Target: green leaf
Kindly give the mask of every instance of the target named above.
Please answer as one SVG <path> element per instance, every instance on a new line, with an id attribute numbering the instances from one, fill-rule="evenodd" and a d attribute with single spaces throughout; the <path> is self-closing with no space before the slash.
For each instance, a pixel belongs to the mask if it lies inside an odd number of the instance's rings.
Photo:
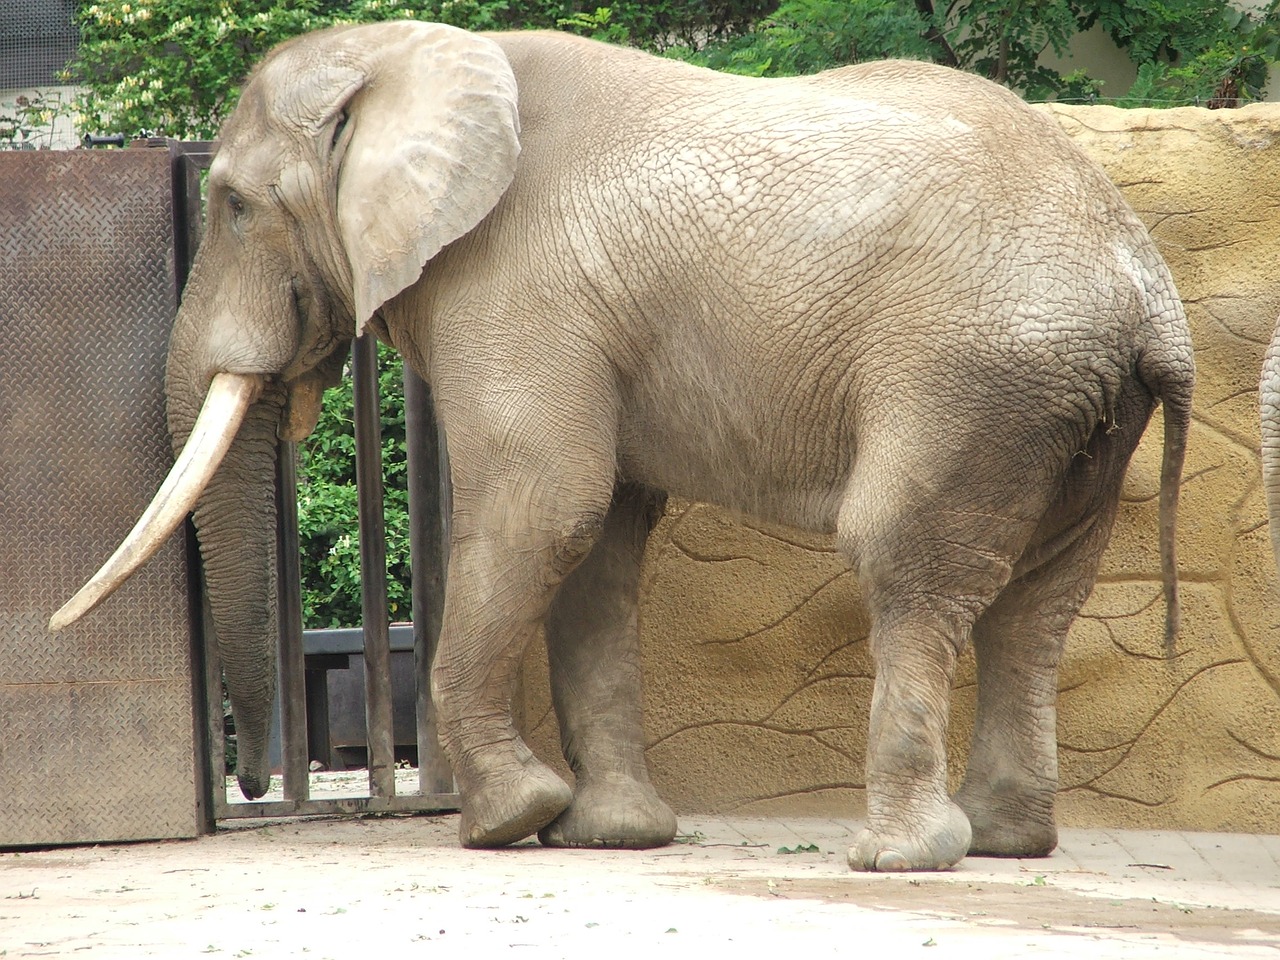
<path id="1" fill-rule="evenodd" d="M 793 847 L 782 846 L 777 849 L 777 853 L 783 855 L 791 855 L 805 853 L 817 853 L 821 851 L 816 844 L 808 843 L 810 844 L 798 844 Z"/>

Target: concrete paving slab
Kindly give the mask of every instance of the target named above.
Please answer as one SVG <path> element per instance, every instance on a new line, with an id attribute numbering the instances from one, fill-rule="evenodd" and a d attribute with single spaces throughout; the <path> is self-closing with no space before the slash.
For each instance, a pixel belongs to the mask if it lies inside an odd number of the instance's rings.
<path id="1" fill-rule="evenodd" d="M 1064 830 L 1059 851 L 1042 860 L 967 859 L 951 872 L 927 875 L 864 875 L 848 871 L 844 854 L 854 821 L 684 817 L 677 844 L 654 851 L 560 851 L 528 842 L 496 852 L 460 849 L 455 815 L 241 822 L 200 840 L 0 852 L 0 956 L 89 958 L 362 958 L 443 949 L 457 956 L 579 957 L 661 951 L 665 956 L 702 958 L 735 949 L 755 955 L 845 956 L 889 950 L 896 956 L 943 957 L 1280 957 L 1280 838 L 1212 834 Z"/>

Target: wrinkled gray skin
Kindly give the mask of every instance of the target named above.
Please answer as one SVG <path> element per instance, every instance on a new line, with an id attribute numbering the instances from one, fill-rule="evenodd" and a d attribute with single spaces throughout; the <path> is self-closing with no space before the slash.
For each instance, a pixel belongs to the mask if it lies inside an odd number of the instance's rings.
<path id="1" fill-rule="evenodd" d="M 266 789 L 265 742 L 273 679 L 273 442 L 310 429 L 320 385 L 333 381 L 351 338 L 365 321 L 430 382 L 450 445 L 454 511 L 445 620 L 432 682 L 442 738 L 463 796 L 462 843 L 480 848 L 538 834 L 548 845 L 648 847 L 671 841 L 677 822 L 651 786 L 642 750 L 636 583 L 644 544 L 668 491 L 833 536 L 866 593 L 876 669 L 866 774 L 869 820 L 849 851 L 854 869 L 945 869 L 967 853 L 1036 856 L 1054 848 L 1056 670 L 1067 628 L 1091 589 L 1130 455 L 1158 401 L 1165 402 L 1164 538 L 1171 600 L 1173 510 L 1195 374 L 1186 321 L 1164 262 L 1119 193 L 1049 120 L 986 81 L 926 64 L 867 64 L 799 81 L 731 77 L 562 34 L 476 36 L 404 22 L 318 33 L 284 45 L 254 74 L 225 130 L 209 188 L 208 227 L 174 332 L 167 380 L 175 442 L 181 446 L 213 372 L 263 373 L 267 386 L 196 512 L 214 616 L 240 736 L 240 784 L 251 797 Z M 512 695 L 523 650 L 545 625 L 556 705 L 574 789 L 532 756 L 512 725 Z M 948 797 L 944 739 L 955 660 L 969 642 L 976 648 L 980 689 L 973 750 L 961 789 Z"/>

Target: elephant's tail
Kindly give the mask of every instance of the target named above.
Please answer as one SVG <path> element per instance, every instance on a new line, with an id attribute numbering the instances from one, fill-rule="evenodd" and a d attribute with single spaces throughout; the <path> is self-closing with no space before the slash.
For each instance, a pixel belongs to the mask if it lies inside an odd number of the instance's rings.
<path id="1" fill-rule="evenodd" d="M 1178 569 L 1176 543 L 1177 516 L 1181 479 L 1192 414 L 1191 400 L 1193 381 L 1177 382 L 1175 388 L 1161 394 L 1164 423 L 1164 438 L 1159 501 L 1159 534 L 1162 578 L 1166 603 L 1166 621 L 1164 643 L 1166 656 L 1171 658 L 1174 654 L 1179 625 Z"/>
<path id="2" fill-rule="evenodd" d="M 1157 259 L 1156 282 L 1147 287 L 1149 338 L 1138 360 L 1138 373 L 1145 385 L 1162 402 L 1164 433 L 1159 498 L 1159 542 L 1162 580 L 1166 606 L 1164 643 L 1166 658 L 1174 655 L 1180 620 L 1176 535 L 1178 506 L 1182 473 L 1192 417 L 1192 402 L 1195 380 L 1195 367 L 1188 321 L 1163 262 Z"/>

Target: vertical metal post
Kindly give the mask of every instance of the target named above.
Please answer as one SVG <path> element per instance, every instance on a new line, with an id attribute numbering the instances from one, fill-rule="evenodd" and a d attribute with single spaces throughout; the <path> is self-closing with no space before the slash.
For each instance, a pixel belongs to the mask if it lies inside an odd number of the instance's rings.
<path id="1" fill-rule="evenodd" d="M 172 162 L 172 173 L 175 270 L 180 294 L 188 277 L 202 234 L 202 204 L 200 170 L 209 168 L 217 148 L 216 142 L 181 142 L 170 140 L 157 140 L 155 145 L 168 147 Z"/>
<path id="2" fill-rule="evenodd" d="M 226 779 L 226 741 L 222 673 L 207 596 L 201 583 L 198 601 L 202 614 L 203 665 L 204 663 L 203 690 L 206 702 L 205 720 L 206 728 L 205 739 L 208 749 L 208 770 L 212 799 L 212 814 L 215 820 L 225 817 L 228 806 Z M 189 536 L 194 542 L 195 534 L 192 528 Z"/>
<path id="3" fill-rule="evenodd" d="M 445 438 L 436 421 L 429 386 L 405 364 L 404 385 L 413 609 L 419 790 L 424 795 L 454 793 L 453 776 L 440 746 L 430 687 L 430 673 L 441 629 L 448 553 L 451 495 Z"/>
<path id="4" fill-rule="evenodd" d="M 277 451 L 277 600 L 283 782 L 283 795 L 286 800 L 305 800 L 309 798 L 309 768 L 301 591 L 300 557 L 297 500 L 296 446 L 292 443 L 281 443 Z"/>
<path id="5" fill-rule="evenodd" d="M 193 701 L 198 743 L 203 745 L 204 770 L 198 790 L 197 805 L 205 832 L 212 832 L 227 806 L 225 721 L 221 667 L 204 589 L 199 547 L 194 527 L 189 520 L 184 526 L 189 581 L 188 590 L 193 646 L 192 656 L 194 689 Z M 170 156 L 175 282 L 175 307 L 180 301 L 202 234 L 201 170 L 208 168 L 216 151 L 216 143 L 165 140 L 155 145 L 168 148 Z"/>
<path id="6" fill-rule="evenodd" d="M 352 362 L 360 539 L 367 737 L 370 796 L 391 797 L 395 795 L 393 718 L 391 691 L 389 623 L 386 589 L 386 551 L 382 480 L 380 410 L 378 391 L 377 340 L 367 335 L 356 340 L 353 347 Z"/>

